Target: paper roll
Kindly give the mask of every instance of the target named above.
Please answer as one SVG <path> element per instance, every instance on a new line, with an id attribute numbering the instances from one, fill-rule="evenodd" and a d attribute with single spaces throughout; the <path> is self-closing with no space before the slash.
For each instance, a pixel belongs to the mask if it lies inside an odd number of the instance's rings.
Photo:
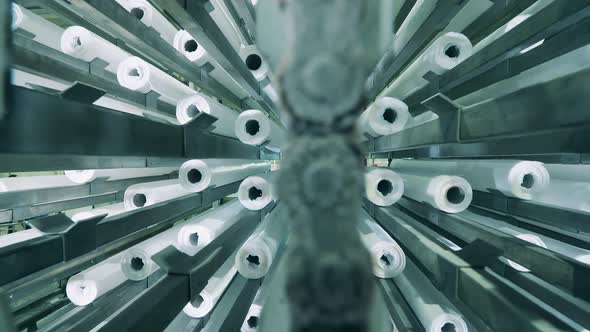
<path id="1" fill-rule="evenodd" d="M 224 204 L 207 212 L 189 220 L 178 229 L 176 240 L 176 246 L 178 250 L 192 256 L 198 252 L 226 230 L 241 219 L 246 211 L 238 199 L 234 201 Z"/>
<path id="2" fill-rule="evenodd" d="M 179 180 L 184 189 L 194 192 L 199 192 L 211 187 L 221 186 L 232 183 L 253 175 L 270 171 L 271 162 L 264 161 L 241 159 L 194 159 L 186 162 L 180 167 L 179 174 Z"/>
<path id="3" fill-rule="evenodd" d="M 248 311 L 245 319 L 240 330 L 242 332 L 256 332 L 258 329 L 259 320 L 262 313 L 262 306 L 258 304 L 252 304 Z"/>
<path id="4" fill-rule="evenodd" d="M 177 31 L 173 24 L 171 23 L 157 10 L 146 0 L 116 0 L 119 4 L 148 27 L 151 27 L 159 33 L 161 37 L 171 44 Z"/>
<path id="5" fill-rule="evenodd" d="M 120 180 L 125 179 L 156 176 L 169 174 L 174 172 L 179 168 L 175 167 L 156 167 L 152 168 L 146 167 L 148 168 L 132 168 L 110 169 L 80 170 L 70 170 L 64 171 L 67 178 L 76 183 L 82 184 L 91 182 L 98 178 L 106 178 L 110 181 Z"/>
<path id="6" fill-rule="evenodd" d="M 586 212 L 590 212 L 590 182 L 579 182 L 564 180 L 557 180 L 552 178 L 550 184 L 545 190 L 533 195 L 532 201 L 546 205 L 582 211 Z M 551 176 L 553 176 L 554 172 L 551 172 Z"/>
<path id="7" fill-rule="evenodd" d="M 34 35 L 33 40 L 42 44 L 60 51 L 60 41 L 63 29 L 28 10 L 16 4 L 12 3 L 11 11 L 12 17 L 12 22 L 11 27 L 13 31 L 19 29 L 26 31 Z"/>
<path id="8" fill-rule="evenodd" d="M 402 178 L 391 169 L 379 167 L 368 167 L 365 174 L 365 195 L 369 201 L 378 206 L 389 206 L 397 202 L 403 194 L 404 190 L 404 184 Z"/>
<path id="9" fill-rule="evenodd" d="M 90 62 L 97 58 L 103 60 L 109 64 L 105 69 L 111 72 L 116 73 L 119 64 L 130 56 L 123 50 L 84 28 L 80 26 L 73 26 L 66 29 L 62 35 L 60 45 L 63 52 L 79 59 Z"/>
<path id="10" fill-rule="evenodd" d="M 358 126 L 361 133 L 366 133 L 373 137 L 388 135 L 390 135 L 402 130 L 411 117 L 408 107 L 405 103 L 398 99 L 390 97 L 380 97 L 366 110 L 361 115 L 358 122 Z"/>
<path id="11" fill-rule="evenodd" d="M 31 229 L 23 230 L 8 234 L 0 235 L 0 248 L 6 247 L 16 243 L 27 241 L 41 236 L 45 233 L 33 228 Z"/>
<path id="12" fill-rule="evenodd" d="M 185 124 L 191 121 L 201 113 L 208 114 L 218 119 L 213 124 L 214 128 L 211 132 L 228 137 L 236 137 L 234 128 L 236 119 L 238 118 L 239 113 L 219 103 L 218 101 L 203 94 L 196 94 L 178 101 L 176 109 L 176 117 L 181 124 Z"/>
<path id="13" fill-rule="evenodd" d="M 183 188 L 178 179 L 173 179 L 171 180 L 166 180 L 143 183 L 133 185 L 127 188 L 124 195 L 124 202 L 126 209 L 134 209 L 152 205 L 157 203 L 187 195 L 192 193 Z"/>
<path id="14" fill-rule="evenodd" d="M 552 179 L 560 180 L 564 180 L 578 182 L 590 182 L 590 165 L 584 164 L 544 164 L 547 170 L 551 176 Z"/>
<path id="15" fill-rule="evenodd" d="M 404 184 L 404 195 L 414 200 L 432 205 L 435 208 L 448 213 L 457 213 L 466 210 L 471 202 L 473 194 L 470 184 L 463 178 L 456 176 L 441 175 L 432 177 L 428 176 L 412 175 L 405 173 L 398 172 L 398 175 L 402 177 Z"/>
<path id="16" fill-rule="evenodd" d="M 526 199 L 530 199 L 536 194 L 545 190 L 550 182 L 550 176 L 543 163 L 532 161 L 504 160 L 393 160 L 390 167 L 399 172 L 422 175 L 432 176 L 440 174 L 453 175 L 464 177 L 474 189 L 482 191 L 499 191 L 506 195 Z"/>
<path id="17" fill-rule="evenodd" d="M 403 100 L 416 91 L 426 86 L 429 82 L 423 77 L 430 71 L 440 76 L 472 55 L 472 45 L 468 38 L 462 34 L 453 32 L 448 32 L 437 39 L 398 77 L 392 83 L 383 93 L 383 95 L 399 98 Z"/>
<path id="18" fill-rule="evenodd" d="M 197 93 L 191 88 L 138 57 L 133 56 L 126 59 L 118 65 L 117 78 L 120 85 L 131 90 L 146 93 L 153 91 L 161 95 L 161 99 L 176 106 L 177 101 Z"/>
<path id="19" fill-rule="evenodd" d="M 233 279 L 237 271 L 233 265 L 234 255 L 232 255 L 215 273 L 208 282 L 204 289 L 201 292 L 192 302 L 187 303 L 183 309 L 184 312 L 191 317 L 196 318 L 200 318 L 206 316 L 215 306 L 222 295 Z"/>
<path id="20" fill-rule="evenodd" d="M 41 189 L 74 186 L 79 184 L 73 182 L 63 175 L 57 175 L 53 176 L 29 176 L 6 178 L 0 178 L 0 192 L 31 190 L 36 190 Z"/>
<path id="21" fill-rule="evenodd" d="M 280 148 L 285 140 L 285 130 L 273 121 L 263 112 L 256 110 L 248 110 L 241 113 L 235 121 L 235 134 L 238 139 L 244 143 L 250 145 L 260 145 L 266 142 L 268 142 L 267 146 L 274 148 Z"/>
<path id="22" fill-rule="evenodd" d="M 127 280 L 121 269 L 120 265 L 112 262 L 101 263 L 71 277 L 68 281 L 66 287 L 66 295 L 74 305 L 80 306 L 84 306 L 88 305 L 94 301 L 99 297 L 120 285 Z"/>
<path id="23" fill-rule="evenodd" d="M 369 251 L 371 256 L 374 276 L 381 278 L 391 278 L 396 276 L 403 272 L 406 264 L 406 259 L 405 254 L 397 242 L 378 224 L 363 210 L 359 221 L 357 227 L 364 245 Z"/>
<path id="24" fill-rule="evenodd" d="M 242 181 L 238 190 L 238 198 L 243 206 L 250 210 L 261 210 L 273 201 L 277 200 L 275 189 L 273 187 L 273 183 L 276 172 L 271 172 L 261 175 L 251 176 Z"/>
<path id="25" fill-rule="evenodd" d="M 75 213 L 71 218 L 75 222 L 92 218 L 101 215 L 105 214 L 109 217 L 125 212 L 126 210 L 124 203 L 123 202 L 114 204 L 100 207 L 92 209 L 88 211 L 83 211 Z"/>
<path id="26" fill-rule="evenodd" d="M 268 77 L 269 73 L 269 69 L 268 65 L 264 59 L 255 45 L 250 45 L 246 46 L 242 46 L 240 50 L 240 55 L 246 66 L 252 73 L 256 80 L 261 81 Z"/>
<path id="27" fill-rule="evenodd" d="M 240 248 L 237 253 L 235 259 L 235 265 L 239 273 L 243 276 L 250 279 L 258 279 L 264 277 L 268 272 L 277 253 L 278 248 L 285 238 L 286 234 L 286 225 L 280 214 L 280 208 L 278 205 L 273 211 L 266 216 L 263 222 Z"/>
<path id="28" fill-rule="evenodd" d="M 407 261 L 406 266 L 402 274 L 393 279 L 405 299 L 427 332 L 441 332 L 446 331 L 467 332 L 468 328 L 467 324 L 459 312 L 449 301 L 428 279 L 411 261 Z"/>

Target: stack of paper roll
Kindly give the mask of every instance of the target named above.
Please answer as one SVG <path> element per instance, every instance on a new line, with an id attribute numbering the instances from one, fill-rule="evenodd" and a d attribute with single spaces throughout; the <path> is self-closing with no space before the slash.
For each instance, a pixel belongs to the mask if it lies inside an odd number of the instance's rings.
<path id="1" fill-rule="evenodd" d="M 126 52 L 83 27 L 79 26 L 73 26 L 66 29 L 61 36 L 61 50 L 65 53 L 88 62 L 95 60 L 97 58 L 105 61 L 108 65 L 105 69 L 115 74 L 120 63 L 130 56 Z"/>
<path id="2" fill-rule="evenodd" d="M 272 202 L 278 200 L 274 184 L 276 172 L 270 172 L 263 174 L 249 177 L 242 181 L 238 190 L 238 198 L 243 206 L 250 210 L 260 210 L 262 209 Z"/>
<path id="3" fill-rule="evenodd" d="M 252 73 L 256 80 L 260 81 L 264 81 L 268 77 L 270 72 L 269 67 L 265 60 L 263 58 L 256 45 L 243 45 L 240 50 L 240 55 L 246 66 Z"/>
<path id="4" fill-rule="evenodd" d="M 148 206 L 190 194 L 192 193 L 183 188 L 178 179 L 172 179 L 170 180 L 166 180 L 136 184 L 127 188 L 124 195 L 124 201 L 125 207 L 129 210 Z"/>
<path id="5" fill-rule="evenodd" d="M 190 302 L 186 304 L 183 310 L 188 316 L 195 318 L 202 318 L 212 311 L 226 289 L 233 279 L 237 271 L 234 265 L 235 254 L 228 258 L 224 264 L 218 269 L 208 282 L 204 289 Z"/>
<path id="6" fill-rule="evenodd" d="M 44 45 L 60 51 L 60 42 L 63 29 L 28 10 L 16 4 L 12 3 L 11 13 L 12 15 L 12 22 L 11 26 L 13 31 L 19 29 L 26 31 L 35 37 L 32 39 Z"/>
<path id="7" fill-rule="evenodd" d="M 248 110 L 241 113 L 236 120 L 234 128 L 236 137 L 245 144 L 252 145 L 261 145 L 267 141 L 267 146 L 276 149 L 280 149 L 286 139 L 286 134 L 285 130 L 272 120 L 263 112 L 256 110 Z"/>
<path id="8" fill-rule="evenodd" d="M 83 271 L 71 277 L 68 281 L 66 287 L 66 295 L 74 305 L 80 306 L 84 306 L 88 305 L 94 301 L 99 297 L 120 285 L 128 279 L 121 269 L 121 265 L 111 261 L 106 261 Z"/>
<path id="9" fill-rule="evenodd" d="M 64 172 L 67 178 L 76 183 L 82 184 L 91 182 L 98 178 L 105 178 L 111 181 L 134 178 L 159 176 L 169 174 L 174 172 L 179 168 L 175 167 L 155 167 L 153 168 L 132 168 L 110 169 L 79 170 L 69 170 Z"/>
<path id="10" fill-rule="evenodd" d="M 152 28 L 158 32 L 163 39 L 172 44 L 175 34 L 177 30 L 172 23 L 171 23 L 156 9 L 146 0 L 114 0 L 129 12 L 147 26 Z"/>
<path id="11" fill-rule="evenodd" d="M 385 231 L 363 210 L 361 215 L 361 219 L 357 225 L 357 227 L 364 245 L 369 251 L 371 256 L 374 276 L 381 278 L 391 278 L 396 276 L 403 272 L 406 264 L 406 258 L 402 249 L 396 241 Z"/>
<path id="12" fill-rule="evenodd" d="M 36 190 L 41 189 L 73 186 L 79 184 L 72 181 L 67 177 L 62 175 L 56 175 L 54 176 L 30 176 L 22 177 L 0 178 L 0 192 L 5 192 L 29 190 Z"/>
<path id="13" fill-rule="evenodd" d="M 445 331 L 468 332 L 468 325 L 459 312 L 449 301 L 428 279 L 418 268 L 413 262 L 407 261 L 406 266 L 402 274 L 393 279 L 405 299 L 427 332 L 438 332 Z"/>
<path id="14" fill-rule="evenodd" d="M 87 211 L 83 211 L 75 213 L 71 218 L 73 221 L 77 221 L 89 219 L 97 216 L 106 214 L 108 218 L 124 212 L 127 211 L 123 202 L 114 204 L 100 207 L 92 209 Z"/>
<path id="15" fill-rule="evenodd" d="M 196 94 L 194 90 L 147 62 L 138 57 L 133 56 L 129 57 L 119 64 L 117 72 L 117 78 L 120 85 L 131 90 L 140 92 L 146 94 L 153 91 L 159 94 L 161 99 L 171 104 L 176 105 L 177 101 Z"/>
<path id="16" fill-rule="evenodd" d="M 250 279 L 258 279 L 264 277 L 269 270 L 277 253 L 279 247 L 286 237 L 286 225 L 280 213 L 281 209 L 278 205 L 272 212 L 267 215 L 261 224 L 238 251 L 235 258 L 235 265 L 239 273 L 243 276 Z"/>
<path id="17" fill-rule="evenodd" d="M 429 204 L 435 208 L 448 213 L 457 213 L 466 210 L 471 202 L 473 194 L 470 184 L 463 177 L 444 175 L 436 175 L 432 176 L 426 175 L 419 175 L 397 172 L 402 177 L 404 184 L 404 196 L 405 196 L 417 201 Z"/>
<path id="18" fill-rule="evenodd" d="M 270 171 L 271 163 L 267 161 L 240 159 L 194 159 L 186 162 L 180 167 L 179 174 L 179 180 L 182 186 L 187 190 L 194 192 L 199 192 L 211 187 L 217 187 L 232 183 L 253 175 L 263 173 Z"/>
<path id="19" fill-rule="evenodd" d="M 390 135 L 402 130 L 411 118 L 407 105 L 399 99 L 390 97 L 379 97 L 370 107 L 361 114 L 358 123 L 358 127 L 361 134 L 367 134 L 373 137 L 377 137 L 386 135 Z M 363 140 L 367 140 L 365 136 Z"/>
<path id="20" fill-rule="evenodd" d="M 532 161 L 506 160 L 393 160 L 390 166 L 399 173 L 405 173 L 431 176 L 440 174 L 460 176 L 466 179 L 474 189 L 482 191 L 499 191 L 505 195 L 525 199 L 531 199 L 534 195 L 543 191 L 547 188 L 550 182 L 550 176 L 543 163 Z"/>
<path id="21" fill-rule="evenodd" d="M 390 169 L 381 167 L 368 167 L 365 174 L 365 197 L 374 204 L 380 206 L 389 206 L 397 202 L 402 197 L 404 190 L 404 183 L 401 177 L 397 173 Z"/>
<path id="22" fill-rule="evenodd" d="M 196 94 L 178 101 L 176 108 L 176 116 L 180 124 L 187 124 L 202 113 L 210 115 L 218 119 L 212 124 L 213 128 L 211 131 L 219 135 L 230 137 L 236 137 L 234 127 L 239 113 L 223 105 L 216 100 L 203 94 Z"/>

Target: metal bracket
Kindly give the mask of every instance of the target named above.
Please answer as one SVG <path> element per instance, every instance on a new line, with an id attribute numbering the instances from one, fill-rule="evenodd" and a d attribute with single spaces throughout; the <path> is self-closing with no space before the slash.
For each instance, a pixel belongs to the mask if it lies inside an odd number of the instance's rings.
<path id="1" fill-rule="evenodd" d="M 107 92 L 98 88 L 78 82 L 75 82 L 72 86 L 60 93 L 61 98 L 75 101 L 87 104 L 92 104 L 105 95 Z"/>

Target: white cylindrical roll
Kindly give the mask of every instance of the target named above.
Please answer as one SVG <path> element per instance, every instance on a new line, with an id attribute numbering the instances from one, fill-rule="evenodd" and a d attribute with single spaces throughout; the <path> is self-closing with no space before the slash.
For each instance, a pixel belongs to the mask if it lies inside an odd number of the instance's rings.
<path id="1" fill-rule="evenodd" d="M 214 10 L 209 13 L 210 16 L 222 32 L 225 37 L 236 51 L 240 50 L 241 45 L 248 43 L 239 32 L 239 27 L 233 19 L 228 8 L 223 0 L 211 0 Z"/>
<path id="2" fill-rule="evenodd" d="M 11 11 L 12 15 L 12 22 L 11 26 L 13 31 L 17 29 L 22 29 L 36 36 L 32 40 L 34 40 L 42 44 L 60 51 L 60 42 L 63 29 L 28 10 L 16 4 L 12 3 Z"/>
<path id="3" fill-rule="evenodd" d="M 143 23 L 147 26 L 155 29 L 161 36 L 164 39 L 172 45 L 177 30 L 172 23 L 171 23 L 157 10 L 146 0 L 116 0 L 119 4 Z"/>
<path id="4" fill-rule="evenodd" d="M 160 181 L 136 184 L 129 187 L 125 190 L 124 201 L 125 207 L 130 210 L 152 205 L 161 202 L 190 194 L 191 192 L 184 189 L 176 178 L 171 180 L 164 180 Z"/>
<path id="5" fill-rule="evenodd" d="M 544 190 L 532 196 L 532 201 L 534 201 L 546 205 L 577 210 L 586 212 L 590 212 L 590 182 L 578 182 L 563 180 L 557 180 L 552 178 L 552 179 L 548 187 Z M 550 176 L 554 176 L 552 172 Z"/>
<path id="6" fill-rule="evenodd" d="M 187 303 L 183 309 L 184 312 L 191 317 L 196 318 L 200 318 L 206 316 L 215 306 L 222 295 L 233 279 L 237 271 L 233 265 L 234 255 L 231 255 L 228 259 L 215 273 L 208 282 L 204 289 L 201 292 L 192 302 Z"/>
<path id="7" fill-rule="evenodd" d="M 256 332 L 258 328 L 259 321 L 262 313 L 262 306 L 258 304 L 254 303 L 250 307 L 247 314 L 245 319 L 241 327 L 241 332 Z"/>
<path id="8" fill-rule="evenodd" d="M 246 211 L 238 200 L 232 201 L 210 210 L 203 214 L 191 219 L 178 230 L 175 245 L 180 251 L 192 256 L 198 252 L 226 230 L 241 219 Z"/>
<path id="9" fill-rule="evenodd" d="M 399 244 L 384 230 L 363 210 L 361 216 L 361 220 L 357 223 L 357 227 L 364 245 L 369 251 L 371 256 L 374 276 L 381 278 L 391 278 L 396 276 L 403 272 L 406 264 L 406 256 Z"/>
<path id="10" fill-rule="evenodd" d="M 358 122 L 358 126 L 361 133 L 366 133 L 373 137 L 388 135 L 390 135 L 402 130 L 411 117 L 407 105 L 399 99 L 390 97 L 380 97 L 366 110 L 361 115 Z"/>
<path id="11" fill-rule="evenodd" d="M 404 184 L 401 177 L 391 169 L 378 167 L 368 167 L 365 174 L 365 195 L 369 201 L 378 206 L 389 206 L 395 203 L 400 199 L 404 192 Z"/>
<path id="12" fill-rule="evenodd" d="M 169 174 L 176 171 L 178 167 L 155 167 L 153 168 L 132 168 L 110 169 L 80 170 L 69 170 L 64 172 L 67 178 L 76 183 L 82 184 L 91 182 L 98 178 L 106 178 L 110 181 L 120 180 L 125 179 L 156 176 Z"/>
<path id="13" fill-rule="evenodd" d="M 259 81 L 263 81 L 269 74 L 269 68 L 266 62 L 255 45 L 249 45 L 247 46 L 243 46 L 240 50 L 240 55 L 246 66 L 252 73 L 255 78 Z"/>
<path id="14" fill-rule="evenodd" d="M 105 69 L 111 72 L 116 73 L 119 64 L 130 56 L 123 50 L 84 28 L 80 26 L 73 26 L 66 29 L 62 35 L 60 45 L 63 52 L 79 59 L 89 62 L 97 58 L 105 61 L 109 64 Z"/>
<path id="15" fill-rule="evenodd" d="M 36 229 L 32 228 L 33 229 L 29 229 L 20 231 L 13 233 L 2 235 L 0 237 L 0 248 L 6 247 L 13 244 L 22 242 L 42 236 L 44 233 Z"/>
<path id="16" fill-rule="evenodd" d="M 234 127 L 239 113 L 219 103 L 218 101 L 203 94 L 196 94 L 180 100 L 177 104 L 176 111 L 177 120 L 182 124 L 185 124 L 191 121 L 201 113 L 207 114 L 217 118 L 217 121 L 213 123 L 214 129 L 211 131 L 217 134 L 230 137 L 236 137 Z"/>
<path id="17" fill-rule="evenodd" d="M 176 106 L 177 101 L 197 93 L 194 90 L 152 65 L 138 57 L 133 56 L 126 59 L 118 65 L 117 78 L 120 85 L 131 90 L 146 93 L 154 91 L 161 95 L 162 99 Z"/>
<path id="18" fill-rule="evenodd" d="M 122 203 L 118 203 L 106 206 L 99 207 L 88 211 L 83 211 L 75 213 L 71 218 L 75 222 L 82 220 L 84 220 L 95 217 L 100 215 L 107 214 L 107 217 L 109 217 L 125 212 L 126 210 L 124 203 L 120 202 Z"/>
<path id="19" fill-rule="evenodd" d="M 268 272 L 279 247 L 286 235 L 286 224 L 280 216 L 280 207 L 277 206 L 273 211 L 266 216 L 263 222 L 238 251 L 235 258 L 235 265 L 239 273 L 243 276 L 250 279 L 258 279 L 264 277 Z"/>
<path id="20" fill-rule="evenodd" d="M 249 176 L 270 171 L 271 162 L 266 161 L 239 159 L 194 159 L 186 162 L 180 167 L 179 174 L 179 180 L 182 186 L 187 190 L 194 192 L 199 192 L 213 186 L 221 186 L 241 180 Z"/>
<path id="21" fill-rule="evenodd" d="M 416 266 L 413 262 L 408 261 L 402 274 L 394 278 L 394 281 L 415 314 L 427 332 L 440 332 L 444 331 L 467 332 L 468 328 L 467 324 L 458 311 L 449 301 L 428 279 Z"/>
<path id="22" fill-rule="evenodd" d="M 413 175 L 404 173 L 398 173 L 402 178 L 404 182 L 404 195 L 416 201 L 427 203 L 438 209 L 448 213 L 457 213 L 466 210 L 471 202 L 473 194 L 470 184 L 463 178 L 456 176 L 441 175 L 432 177 L 428 176 Z"/>
<path id="23" fill-rule="evenodd" d="M 260 145 L 268 141 L 268 146 L 275 148 L 280 148 L 285 139 L 285 130 L 273 121 L 263 112 L 256 110 L 248 110 L 241 113 L 235 121 L 235 134 L 237 138 L 245 144 L 254 145 Z"/>
<path id="24" fill-rule="evenodd" d="M 122 284 L 127 278 L 122 271 L 120 265 L 113 262 L 103 262 L 73 276 L 68 281 L 66 287 L 66 294 L 72 303 L 78 306 L 84 306 L 88 305 L 102 295 Z"/>
<path id="25" fill-rule="evenodd" d="M 54 176 L 35 176 L 23 177 L 1 178 L 0 181 L 0 192 L 31 190 L 72 186 L 79 184 L 73 182 L 65 176 L 61 175 L 56 175 Z"/>
<path id="26" fill-rule="evenodd" d="M 243 206 L 250 210 L 261 210 L 273 201 L 277 200 L 277 198 L 273 183 L 275 172 L 270 172 L 262 175 L 251 176 L 242 181 L 238 190 L 238 198 Z"/>
<path id="27" fill-rule="evenodd" d="M 586 164 L 545 164 L 546 169 L 550 174 L 552 179 L 573 181 L 578 182 L 590 182 L 590 165 Z"/>
<path id="28" fill-rule="evenodd" d="M 472 45 L 468 38 L 462 34 L 453 32 L 448 32 L 437 39 L 398 77 L 386 89 L 382 94 L 385 95 L 395 97 L 403 100 L 416 91 L 427 85 L 428 81 L 424 79 L 424 75 L 430 72 L 440 75 L 453 68 L 472 55 Z"/>
<path id="29" fill-rule="evenodd" d="M 546 189 L 550 182 L 550 176 L 543 163 L 532 161 L 504 160 L 464 160 L 393 160 L 390 167 L 399 172 L 431 176 L 441 174 L 454 175 L 464 177 L 474 189 L 482 191 L 497 190 L 507 195 L 524 199 L 531 199 L 533 195 L 541 192 Z"/>

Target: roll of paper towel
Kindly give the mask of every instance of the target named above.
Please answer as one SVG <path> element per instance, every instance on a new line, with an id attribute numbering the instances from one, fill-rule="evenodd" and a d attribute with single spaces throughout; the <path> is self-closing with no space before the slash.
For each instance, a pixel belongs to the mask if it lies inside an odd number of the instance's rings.
<path id="1" fill-rule="evenodd" d="M 200 114 L 204 113 L 212 116 L 218 119 L 212 124 L 213 128 L 212 132 L 223 136 L 232 137 L 236 137 L 234 128 L 235 122 L 239 115 L 239 113 L 221 104 L 216 100 L 203 94 L 196 94 L 178 101 L 176 109 L 176 117 L 181 124 L 185 124 L 190 122 Z"/>
<path id="2" fill-rule="evenodd" d="M 361 115 L 358 122 L 358 128 L 361 133 L 366 133 L 373 137 L 377 137 L 386 135 L 390 135 L 402 130 L 404 128 L 411 117 L 407 105 L 399 99 L 390 97 L 380 97 L 366 110 Z"/>
<path id="3" fill-rule="evenodd" d="M 551 179 L 549 186 L 544 190 L 534 195 L 533 196 L 532 201 L 561 208 L 565 208 L 587 212 L 590 212 L 590 182 L 579 182 L 555 179 Z M 550 173 L 553 177 L 553 172 Z"/>
<path id="4" fill-rule="evenodd" d="M 194 192 L 199 192 L 211 187 L 217 187 L 232 183 L 253 175 L 270 171 L 271 162 L 266 161 L 239 159 L 194 159 L 186 162 L 180 167 L 179 174 L 179 180 L 182 186 L 187 190 Z"/>
<path id="5" fill-rule="evenodd" d="M 66 29 L 61 36 L 61 50 L 65 53 L 79 59 L 90 62 L 98 58 L 108 63 L 108 65 L 105 69 L 116 74 L 119 64 L 129 57 L 127 53 L 114 45 L 81 26 L 73 26 Z"/>
<path id="6" fill-rule="evenodd" d="M 66 294 L 72 303 L 78 306 L 86 306 L 93 302 L 99 297 L 125 282 L 127 278 L 121 269 L 119 264 L 112 262 L 105 262 L 94 266 L 75 275 L 68 279 L 66 287 Z"/>
<path id="7" fill-rule="evenodd" d="M 190 194 L 192 193 L 184 189 L 181 185 L 178 179 L 173 179 L 171 180 L 166 180 L 143 183 L 133 185 L 127 188 L 124 195 L 124 201 L 126 209 L 134 209 L 148 206 Z"/>
<path id="8" fill-rule="evenodd" d="M 267 146 L 280 149 L 286 138 L 286 134 L 285 130 L 273 121 L 263 112 L 256 110 L 248 110 L 241 113 L 236 120 L 234 129 L 237 138 L 244 143 L 250 145 L 260 145 L 266 142 L 268 142 Z"/>
<path id="9" fill-rule="evenodd" d="M 65 176 L 61 175 L 56 175 L 54 176 L 29 176 L 5 178 L 0 178 L 0 192 L 5 192 L 29 190 L 34 190 L 52 188 L 65 187 L 79 185 L 73 182 Z"/>
<path id="10" fill-rule="evenodd" d="M 168 21 L 165 17 L 146 0 L 116 0 L 119 4 L 148 27 L 151 27 L 159 33 L 161 37 L 171 44 L 177 31 L 173 24 Z"/>
<path id="11" fill-rule="evenodd" d="M 365 173 L 365 197 L 374 204 L 380 206 L 389 206 L 397 202 L 403 194 L 404 190 L 404 184 L 402 178 L 397 173 L 390 169 L 379 167 L 368 167 Z"/>
<path id="12" fill-rule="evenodd" d="M 173 173 L 179 169 L 176 167 L 156 167 L 152 168 L 146 167 L 148 168 L 132 168 L 110 169 L 79 170 L 69 170 L 64 172 L 67 178 L 76 183 L 82 184 L 91 182 L 98 178 L 106 178 L 111 181 L 134 178 L 158 176 Z"/>
<path id="13" fill-rule="evenodd" d="M 250 210 L 261 210 L 273 201 L 277 201 L 276 189 L 275 191 L 273 181 L 275 181 L 275 177 L 276 171 L 249 177 L 242 181 L 238 190 L 238 198 L 244 207 Z"/>
<path id="14" fill-rule="evenodd" d="M 11 11 L 12 17 L 12 22 L 11 27 L 13 31 L 19 29 L 26 31 L 34 35 L 33 40 L 38 42 L 44 45 L 55 49 L 61 51 L 60 46 L 60 42 L 63 29 L 28 10 L 16 4 L 12 3 Z"/>
<path id="15" fill-rule="evenodd" d="M 269 75 L 269 69 L 268 65 L 264 59 L 255 45 L 247 45 L 241 47 L 240 51 L 240 55 L 246 66 L 252 73 L 256 80 L 261 81 L 265 80 Z"/>
<path id="16" fill-rule="evenodd" d="M 427 203 L 440 210 L 449 213 L 457 213 L 466 210 L 471 202 L 473 194 L 470 184 L 463 178 L 456 176 L 441 175 L 435 176 L 427 176 L 413 175 L 405 173 L 398 173 L 402 178 L 404 182 L 404 196 L 405 196 L 417 201 Z"/>

